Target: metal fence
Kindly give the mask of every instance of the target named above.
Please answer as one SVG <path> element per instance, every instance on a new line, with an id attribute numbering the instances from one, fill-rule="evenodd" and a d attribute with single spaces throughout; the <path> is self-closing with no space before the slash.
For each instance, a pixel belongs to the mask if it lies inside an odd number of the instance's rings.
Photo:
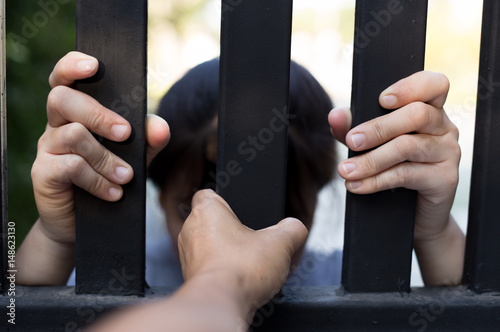
<path id="1" fill-rule="evenodd" d="M 500 93 L 492 88 L 500 79 L 500 0 L 484 0 L 479 90 L 469 222 L 463 286 L 409 288 L 415 196 L 413 191 L 400 189 L 363 196 L 348 194 L 342 283 L 342 287 L 290 288 L 258 311 L 251 329 L 261 331 L 492 331 L 500 329 L 500 224 L 496 208 L 500 192 L 500 133 L 497 129 L 500 113 L 495 114 L 495 105 L 500 105 Z M 77 87 L 128 119 L 133 126 L 133 137 L 124 144 L 103 143 L 134 167 L 135 180 L 124 188 L 125 198 L 117 203 L 103 202 L 83 192 L 77 193 L 77 212 L 76 287 L 16 287 L 16 297 L 9 296 L 8 263 L 8 226 L 6 197 L 5 82 L 4 67 L 0 68 L 2 89 L 1 146 L 2 226 L 2 286 L 5 293 L 0 298 L 0 305 L 8 316 L 13 298 L 19 318 L 14 325 L 1 325 L 8 331 L 77 331 L 105 312 L 124 305 L 147 301 L 172 293 L 171 289 L 146 289 L 144 272 L 145 150 L 144 132 L 146 79 L 147 0 L 77 0 L 77 49 L 97 57 L 106 69 L 97 79 L 77 83 Z M 244 171 L 219 188 L 219 192 L 230 204 L 243 223 L 253 228 L 265 227 L 284 217 L 286 145 L 286 131 L 274 132 L 264 154 L 250 164 L 237 150 L 238 143 L 268 125 L 276 110 L 286 110 L 288 102 L 292 0 L 222 0 L 220 96 L 217 172 L 225 172 L 227 163 L 238 163 Z M 383 112 L 378 103 L 378 93 L 395 81 L 424 68 L 427 0 L 357 0 L 352 101 L 354 125 L 378 116 Z M 133 107 L 124 107 L 121 98 L 132 93 L 142 96 Z M 6 56 L 1 52 L 3 67 Z M 6 15 L 2 10 L 2 25 Z M 250 117 L 256 121 L 244 121 Z"/>

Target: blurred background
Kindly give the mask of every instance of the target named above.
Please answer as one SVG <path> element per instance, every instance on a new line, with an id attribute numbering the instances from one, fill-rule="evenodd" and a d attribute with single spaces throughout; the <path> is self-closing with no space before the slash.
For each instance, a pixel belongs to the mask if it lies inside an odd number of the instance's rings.
<path id="1" fill-rule="evenodd" d="M 9 219 L 17 223 L 18 244 L 37 217 L 31 186 L 30 169 L 36 155 L 36 142 L 43 132 L 46 122 L 45 103 L 49 89 L 47 78 L 57 60 L 74 48 L 75 21 L 74 12 L 74 1 L 61 0 L 33 1 L 7 0 L 7 64 Z M 479 51 L 482 2 L 459 0 L 430 0 L 429 5 L 426 69 L 445 73 L 452 82 L 446 109 L 453 122 L 459 127 L 461 134 L 462 157 L 459 188 L 453 211 L 461 226 L 466 228 L 473 137 Z M 190 68 L 201 62 L 217 56 L 219 52 L 220 0 L 149 0 L 150 13 L 148 87 L 149 112 L 154 112 L 158 101 L 168 88 Z M 336 105 L 349 105 L 352 68 L 352 51 L 354 24 L 354 0 L 294 0 L 292 58 L 308 68 L 329 93 Z M 342 182 L 338 180 L 322 193 L 309 246 L 326 251 L 341 247 L 344 191 Z M 340 158 L 346 158 L 346 150 L 342 149 Z"/>

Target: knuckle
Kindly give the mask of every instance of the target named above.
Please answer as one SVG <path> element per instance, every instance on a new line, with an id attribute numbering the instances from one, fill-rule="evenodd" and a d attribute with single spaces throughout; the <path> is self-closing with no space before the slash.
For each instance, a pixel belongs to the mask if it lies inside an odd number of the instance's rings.
<path id="1" fill-rule="evenodd" d="M 459 182 L 459 172 L 458 168 L 452 168 L 454 169 L 449 172 L 447 172 L 448 176 L 447 179 L 447 183 L 454 191 L 457 187 Z"/>
<path id="2" fill-rule="evenodd" d="M 372 153 L 366 153 L 364 156 L 364 166 L 368 172 L 375 172 L 378 170 L 379 164 L 376 159 L 373 155 Z"/>
<path id="3" fill-rule="evenodd" d="M 97 170 L 99 172 L 104 172 L 102 171 L 108 167 L 106 166 L 113 164 L 112 158 L 110 154 L 106 152 L 108 151 L 104 149 L 101 152 L 96 154 L 95 158 L 92 163 L 93 168 Z"/>
<path id="4" fill-rule="evenodd" d="M 102 109 L 97 105 L 93 105 L 89 113 L 89 122 L 90 128 L 96 129 L 101 127 L 105 124 L 106 118 L 106 117 Z"/>
<path id="5" fill-rule="evenodd" d="M 413 183 L 414 177 L 413 173 L 407 166 L 406 168 L 404 164 L 401 164 L 394 168 L 395 180 L 395 184 L 396 182 L 397 186 L 401 186 L 405 184 L 408 184 Z"/>
<path id="6" fill-rule="evenodd" d="M 440 174 L 440 188 L 439 186 L 440 191 L 445 192 L 455 192 L 459 182 L 459 172 L 457 167 L 453 167 L 445 170 L 441 170 Z"/>
<path id="7" fill-rule="evenodd" d="M 191 213 L 195 216 L 202 216 L 207 212 L 214 208 L 214 204 L 218 203 L 214 201 L 215 198 L 211 195 L 209 195 L 207 191 L 203 190 L 199 191 L 194 195 L 193 200 L 192 210 Z"/>
<path id="8" fill-rule="evenodd" d="M 450 130 L 449 130 L 453 137 L 458 141 L 459 137 L 459 130 L 457 126 L 450 121 Z"/>
<path id="9" fill-rule="evenodd" d="M 372 131 L 375 136 L 376 140 L 380 143 L 385 142 L 386 132 L 386 128 L 380 122 L 376 121 L 374 121 L 372 125 Z"/>
<path id="10" fill-rule="evenodd" d="M 39 139 L 37 143 L 37 151 L 41 151 L 44 150 L 47 143 L 47 132 L 45 132 Z"/>
<path id="11" fill-rule="evenodd" d="M 372 183 L 371 182 L 373 192 L 377 192 L 388 188 L 387 185 L 388 182 L 385 176 L 381 175 L 378 175 L 374 177 Z"/>
<path id="12" fill-rule="evenodd" d="M 74 122 L 67 125 L 62 132 L 62 137 L 63 143 L 67 145 L 71 150 L 75 150 L 75 146 L 82 142 L 86 140 L 88 134 L 88 130 L 81 123 Z"/>
<path id="13" fill-rule="evenodd" d="M 90 182 L 89 189 L 88 191 L 91 193 L 98 193 L 103 191 L 107 186 L 107 181 L 101 176 L 96 176 L 93 181 Z"/>
<path id="14" fill-rule="evenodd" d="M 41 164 L 38 157 L 37 157 L 34 162 L 31 169 L 30 175 L 33 182 L 34 183 L 38 180 L 40 172 L 43 168 L 43 166 L 41 166 Z"/>
<path id="15" fill-rule="evenodd" d="M 456 138 L 455 134 L 451 133 L 442 137 L 446 141 L 443 143 L 443 147 L 446 147 L 446 151 L 448 152 L 448 155 L 451 155 L 451 160 L 457 163 L 457 165 L 460 160 L 462 155 L 462 151 L 457 137 Z"/>
<path id="16" fill-rule="evenodd" d="M 412 154 L 418 150 L 419 146 L 416 140 L 416 138 L 411 135 L 405 135 L 397 138 L 395 142 L 395 146 L 399 155 L 401 161 L 403 161 L 411 159 Z"/>
<path id="17" fill-rule="evenodd" d="M 62 172 L 69 175 L 72 178 L 83 173 L 85 168 L 86 162 L 81 156 L 77 155 L 68 155 L 65 159 L 66 162 L 62 164 Z"/>
<path id="18" fill-rule="evenodd" d="M 184 238 L 184 234 L 186 231 L 183 226 L 177 237 L 177 242 L 179 250 L 180 256 L 181 258 L 182 256 L 182 252 L 183 252 L 182 248 L 183 248 L 186 246 L 184 242 L 185 242 Z"/>
<path id="19" fill-rule="evenodd" d="M 420 102 L 414 102 L 409 110 L 410 110 L 408 114 L 409 119 L 413 124 L 414 128 L 422 128 L 427 126 L 432 123 L 433 115 L 430 108 L 427 104 Z"/>
<path id="20" fill-rule="evenodd" d="M 65 96 L 66 90 L 67 89 L 63 86 L 55 86 L 49 93 L 47 99 L 47 114 L 50 120 L 53 113 L 59 113 L 61 110 L 61 103 Z"/>
<path id="21" fill-rule="evenodd" d="M 192 213 L 194 213 L 194 215 L 203 215 L 207 210 L 208 212 L 211 206 L 210 201 L 212 200 L 208 198 L 204 198 L 197 200 L 197 204 L 192 208 Z"/>
<path id="22" fill-rule="evenodd" d="M 447 76 L 441 73 L 435 73 L 437 86 L 439 91 L 441 91 L 445 92 L 449 90 L 450 86 L 450 82 Z"/>

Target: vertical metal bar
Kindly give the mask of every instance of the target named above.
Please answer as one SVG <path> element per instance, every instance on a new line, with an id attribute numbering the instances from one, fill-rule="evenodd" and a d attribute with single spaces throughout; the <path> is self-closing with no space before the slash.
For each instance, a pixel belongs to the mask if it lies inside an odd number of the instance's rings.
<path id="1" fill-rule="evenodd" d="M 7 247 L 7 240 L 8 234 L 7 230 L 8 218 L 8 196 L 7 173 L 7 126 L 6 89 L 6 77 L 5 28 L 6 15 L 5 8 L 5 1 L 1 0 L 0 4 L 0 76 L 0 134 L 0 188 L 1 194 L 0 198 L 1 202 L 1 219 L 0 224 L 1 228 L 0 247 L 0 267 L 1 271 L 0 276 L 0 293 L 6 289 L 7 281 L 6 283 L 7 269 L 7 255 L 8 252 Z"/>
<path id="2" fill-rule="evenodd" d="M 390 112 L 380 106 L 378 100 L 379 94 L 386 88 L 400 79 L 423 69 L 424 62 L 427 8 L 427 0 L 402 1 L 386 0 L 357 0 L 356 5 L 353 86 L 351 104 L 353 115 L 353 127 L 368 120 Z M 408 292 L 410 287 L 411 257 L 416 193 L 407 189 L 400 188 L 365 196 L 348 193 L 345 226 L 344 255 L 342 277 L 342 284 L 348 292 L 380 292 L 393 291 Z M 349 157 L 357 154 L 350 150 Z"/>
<path id="3" fill-rule="evenodd" d="M 269 1 L 265 0 L 237 1 L 223 0 L 222 14 L 220 73 L 220 98 L 218 128 L 218 151 L 216 180 L 219 193 L 225 198 L 243 223 L 251 228 L 258 229 L 272 225 L 284 217 L 286 177 L 286 165 L 290 56 L 292 0 L 283 0 Z"/>
<path id="4" fill-rule="evenodd" d="M 102 78 L 78 83 L 76 88 L 96 98 L 101 104 L 126 118 L 133 128 L 131 138 L 123 143 L 115 143 L 99 138 L 102 144 L 129 163 L 134 168 L 134 179 L 124 187 L 124 197 L 117 203 L 105 202 L 81 190 L 77 191 L 76 212 L 77 219 L 76 278 L 76 293 L 99 293 L 104 292 L 118 295 L 143 294 L 145 283 L 145 188 L 146 166 L 145 120 L 146 112 L 146 82 L 147 58 L 146 54 L 147 32 L 147 0 L 77 0 L 77 50 L 94 56 L 102 62 L 101 67 L 105 67 Z"/>
<path id="5" fill-rule="evenodd" d="M 469 216 L 463 282 L 477 292 L 500 291 L 500 226 L 498 210 L 498 202 L 500 198 L 500 132 L 497 128 L 500 124 L 500 62 L 498 58 L 500 51 L 500 1 L 486 0 L 483 3 L 483 15 L 479 77 L 476 117 L 476 123 L 470 195 Z"/>

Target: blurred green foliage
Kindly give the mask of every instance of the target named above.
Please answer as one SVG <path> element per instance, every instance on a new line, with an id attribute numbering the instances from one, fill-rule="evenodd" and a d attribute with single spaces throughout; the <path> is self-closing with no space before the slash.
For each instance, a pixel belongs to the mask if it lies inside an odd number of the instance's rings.
<path id="1" fill-rule="evenodd" d="M 37 142 L 44 130 L 46 122 L 46 100 L 49 90 L 48 77 L 58 59 L 75 47 L 75 0 L 48 0 L 30 1 L 6 0 L 7 66 L 7 110 L 8 160 L 9 220 L 16 222 L 18 241 L 19 244 L 29 229 L 38 216 L 33 196 L 30 172 L 32 164 L 36 156 Z"/>

